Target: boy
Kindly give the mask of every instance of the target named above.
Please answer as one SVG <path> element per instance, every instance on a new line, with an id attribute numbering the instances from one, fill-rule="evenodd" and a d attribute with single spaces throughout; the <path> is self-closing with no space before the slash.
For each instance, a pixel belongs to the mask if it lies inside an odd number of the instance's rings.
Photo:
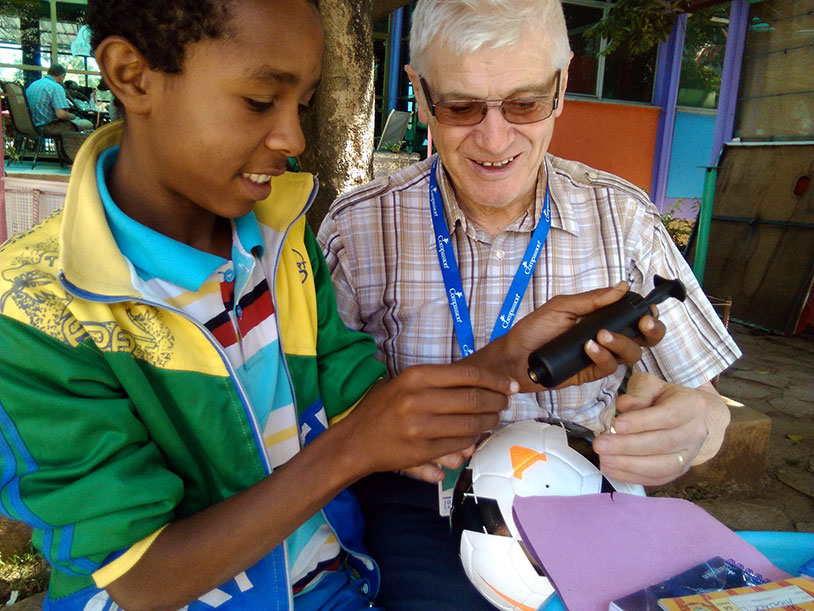
<path id="1" fill-rule="evenodd" d="M 125 109 L 125 121 L 94 132 L 75 161 L 64 211 L 4 246 L 0 259 L 0 422 L 3 461 L 2 510 L 35 526 L 34 542 L 53 565 L 48 605 L 53 609 L 164 608 L 367 608 L 379 585 L 376 568 L 359 544 L 361 527 L 357 505 L 344 488 L 368 473 L 405 468 L 463 450 L 494 425 L 518 384 L 507 374 L 475 366 L 499 358 L 521 373 L 527 350 L 540 342 L 540 333 L 511 354 L 479 352 L 467 365 L 417 368 L 385 383 L 369 336 L 349 331 L 338 318 L 329 276 L 303 216 L 317 186 L 308 174 L 284 174 L 285 161 L 305 148 L 297 111 L 308 104 L 318 81 L 323 33 L 315 4 L 308 0 L 117 0 L 92 0 L 87 7 L 96 55 L 106 83 Z M 622 294 L 618 288 L 554 312 L 552 328 L 569 326 L 577 316 Z M 599 348 L 591 375 L 605 375 L 618 365 L 611 353 Z M 636 346 L 622 339 L 608 346 L 625 361 L 638 359 Z"/>

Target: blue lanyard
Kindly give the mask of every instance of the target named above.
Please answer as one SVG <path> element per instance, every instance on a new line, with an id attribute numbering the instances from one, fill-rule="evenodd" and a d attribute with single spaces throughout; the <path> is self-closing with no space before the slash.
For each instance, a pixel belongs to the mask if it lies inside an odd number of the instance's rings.
<path id="1" fill-rule="evenodd" d="M 438 186 L 436 175 L 438 163 L 438 157 L 433 162 L 430 178 L 430 207 L 436 242 L 436 248 L 457 339 L 463 356 L 468 356 L 475 351 L 474 334 L 457 261 L 450 242 L 450 235 L 443 208 L 443 202 Z M 547 182 L 544 202 L 543 213 L 535 229 L 501 308 L 490 338 L 490 342 L 505 334 L 510 329 L 526 291 L 551 225 L 549 189 Z"/>

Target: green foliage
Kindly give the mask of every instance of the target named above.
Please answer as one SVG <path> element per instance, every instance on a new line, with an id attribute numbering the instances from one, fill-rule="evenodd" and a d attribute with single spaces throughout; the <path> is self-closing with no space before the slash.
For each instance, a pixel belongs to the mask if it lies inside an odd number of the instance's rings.
<path id="1" fill-rule="evenodd" d="M 728 3 L 709 7 L 693 13 L 689 17 L 685 40 L 682 63 L 681 87 L 709 91 L 716 91 L 720 89 L 722 67 L 726 44 L 726 35 L 729 7 Z"/>
<path id="2" fill-rule="evenodd" d="M 597 42 L 604 38 L 608 44 L 599 54 L 607 56 L 618 50 L 632 58 L 646 55 L 655 47 L 668 39 L 678 15 L 686 12 L 686 0 L 617 0 L 603 19 L 586 30 L 584 36 Z M 690 22 L 686 33 L 682 71 L 682 87 L 715 91 L 720 87 L 720 72 L 726 40 L 726 20 L 730 4 L 724 3 L 705 8 L 690 14 Z"/>
<path id="3" fill-rule="evenodd" d="M 12 138 L 8 135 L 6 135 L 4 141 L 4 159 L 9 160 L 16 162 L 20 161 L 21 157 L 21 153 L 16 149 L 15 144 Z"/>
<path id="4" fill-rule="evenodd" d="M 47 16 L 39 5 L 43 3 L 26 2 L 28 3 L 12 2 L 4 2 L 0 4 L 0 16 L 18 17 L 20 21 L 21 44 L 26 45 L 39 45 L 40 32 L 39 29 L 39 18 Z"/>
<path id="5" fill-rule="evenodd" d="M 661 219 L 671 238 L 679 250 L 683 251 L 688 241 L 694 222 L 684 218 L 677 218 L 676 214 L 683 208 L 685 200 L 681 198 L 669 206 L 666 211 L 661 214 Z M 700 201 L 696 198 L 692 200 L 692 210 L 695 215 L 700 207 Z"/>
<path id="6" fill-rule="evenodd" d="M 50 576 L 50 567 L 43 557 L 31 547 L 31 551 L 6 559 L 0 557 L 0 605 L 8 604 L 9 596 L 15 596 L 17 602 L 47 589 Z"/>
<path id="7" fill-rule="evenodd" d="M 682 11 L 678 8 L 679 1 L 672 5 L 660 0 L 616 0 L 604 18 L 584 32 L 584 37 L 598 39 L 607 38 L 608 44 L 601 54 L 607 56 L 619 49 L 625 51 L 629 57 L 636 57 L 647 53 L 655 46 L 667 40 L 674 24 L 677 14 Z"/>
<path id="8" fill-rule="evenodd" d="M 39 552 L 32 548 L 30 551 L 20 554 L 15 555 L 10 558 L 3 558 L 0 554 L 0 567 L 16 567 L 27 566 L 38 563 L 44 559 Z"/>

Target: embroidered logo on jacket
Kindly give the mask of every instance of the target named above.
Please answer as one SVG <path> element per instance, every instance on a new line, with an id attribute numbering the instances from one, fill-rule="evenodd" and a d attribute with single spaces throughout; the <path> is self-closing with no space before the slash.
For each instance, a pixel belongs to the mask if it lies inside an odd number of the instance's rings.
<path id="1" fill-rule="evenodd" d="M 54 237 L 34 244 L 12 260 L 12 266 L 2 271 L 1 277 L 9 286 L 0 296 L 0 310 L 9 314 L 14 306 L 33 328 L 69 345 L 76 346 L 90 338 L 100 350 L 108 352 L 130 352 L 134 357 L 158 366 L 164 365 L 170 360 L 175 341 L 160 312 L 153 307 L 129 303 L 95 308 L 93 304 L 77 300 L 63 288 L 56 276 L 56 262 L 58 258 L 58 239 Z M 93 321 L 87 314 L 87 307 L 113 318 L 116 311 L 124 314 L 119 320 Z"/>
<path id="2" fill-rule="evenodd" d="M 53 337 L 69 343 L 77 343 L 84 338 L 74 338 L 72 334 L 80 331 L 73 325 L 69 324 L 70 315 L 67 309 L 73 298 L 63 292 L 59 286 L 54 271 L 55 263 L 58 257 L 58 244 L 55 236 L 23 250 L 11 263 L 13 267 L 3 270 L 2 279 L 11 285 L 0 297 L 0 310 L 7 312 L 10 308 L 10 301 L 28 320 L 30 325 Z"/>
<path id="3" fill-rule="evenodd" d="M 305 259 L 301 253 L 295 249 L 291 248 L 292 252 L 296 255 L 297 259 L 296 266 L 297 264 L 298 271 L 301 276 L 301 283 L 304 284 L 308 278 L 308 265 Z"/>
<path id="4" fill-rule="evenodd" d="M 126 316 L 125 329 L 116 321 L 97 322 L 93 321 L 85 321 L 80 323 L 92 340 L 100 350 L 107 352 L 129 352 L 135 357 L 156 366 L 163 366 L 171 359 L 174 342 L 174 336 L 166 325 L 160 312 L 151 306 L 129 305 L 124 308 Z"/>

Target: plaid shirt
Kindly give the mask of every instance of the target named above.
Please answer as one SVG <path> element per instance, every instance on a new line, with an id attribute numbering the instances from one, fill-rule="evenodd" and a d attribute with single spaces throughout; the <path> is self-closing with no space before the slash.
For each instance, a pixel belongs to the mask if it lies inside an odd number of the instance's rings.
<path id="1" fill-rule="evenodd" d="M 65 89 L 50 76 L 46 76 L 32 83 L 26 90 L 26 95 L 31 112 L 34 125 L 38 128 L 57 120 L 56 109 L 65 109 L 70 108 Z"/>
<path id="2" fill-rule="evenodd" d="M 741 355 L 664 228 L 657 211 L 644 192 L 616 176 L 548 155 L 544 166 L 549 174 L 552 226 L 516 319 L 520 319 L 558 294 L 573 294 L 628 281 L 632 290 L 644 294 L 653 288 L 653 274 L 683 280 L 689 294 L 685 303 L 670 299 L 659 306 L 660 316 L 668 331 L 660 345 L 644 351 L 643 359 L 635 366 L 677 384 L 696 387 L 713 378 Z M 436 251 L 429 204 L 429 177 L 432 159 L 427 159 L 389 178 L 378 179 L 337 199 L 325 217 L 318 236 L 332 272 L 339 311 L 348 326 L 370 333 L 377 341 L 379 356 L 393 377 L 410 365 L 425 363 L 446 364 L 462 358 L 455 334 Z M 542 166 L 535 199 L 530 209 L 494 237 L 468 221 L 458 205 L 445 171 L 439 162 L 438 180 L 472 322 L 477 349 L 488 343 L 498 313 L 542 211 L 546 180 Z M 560 390 L 516 395 L 502 417 L 504 421 L 523 420 L 549 412 L 599 431 L 608 429 L 625 366 L 611 376 L 592 383 Z"/>

